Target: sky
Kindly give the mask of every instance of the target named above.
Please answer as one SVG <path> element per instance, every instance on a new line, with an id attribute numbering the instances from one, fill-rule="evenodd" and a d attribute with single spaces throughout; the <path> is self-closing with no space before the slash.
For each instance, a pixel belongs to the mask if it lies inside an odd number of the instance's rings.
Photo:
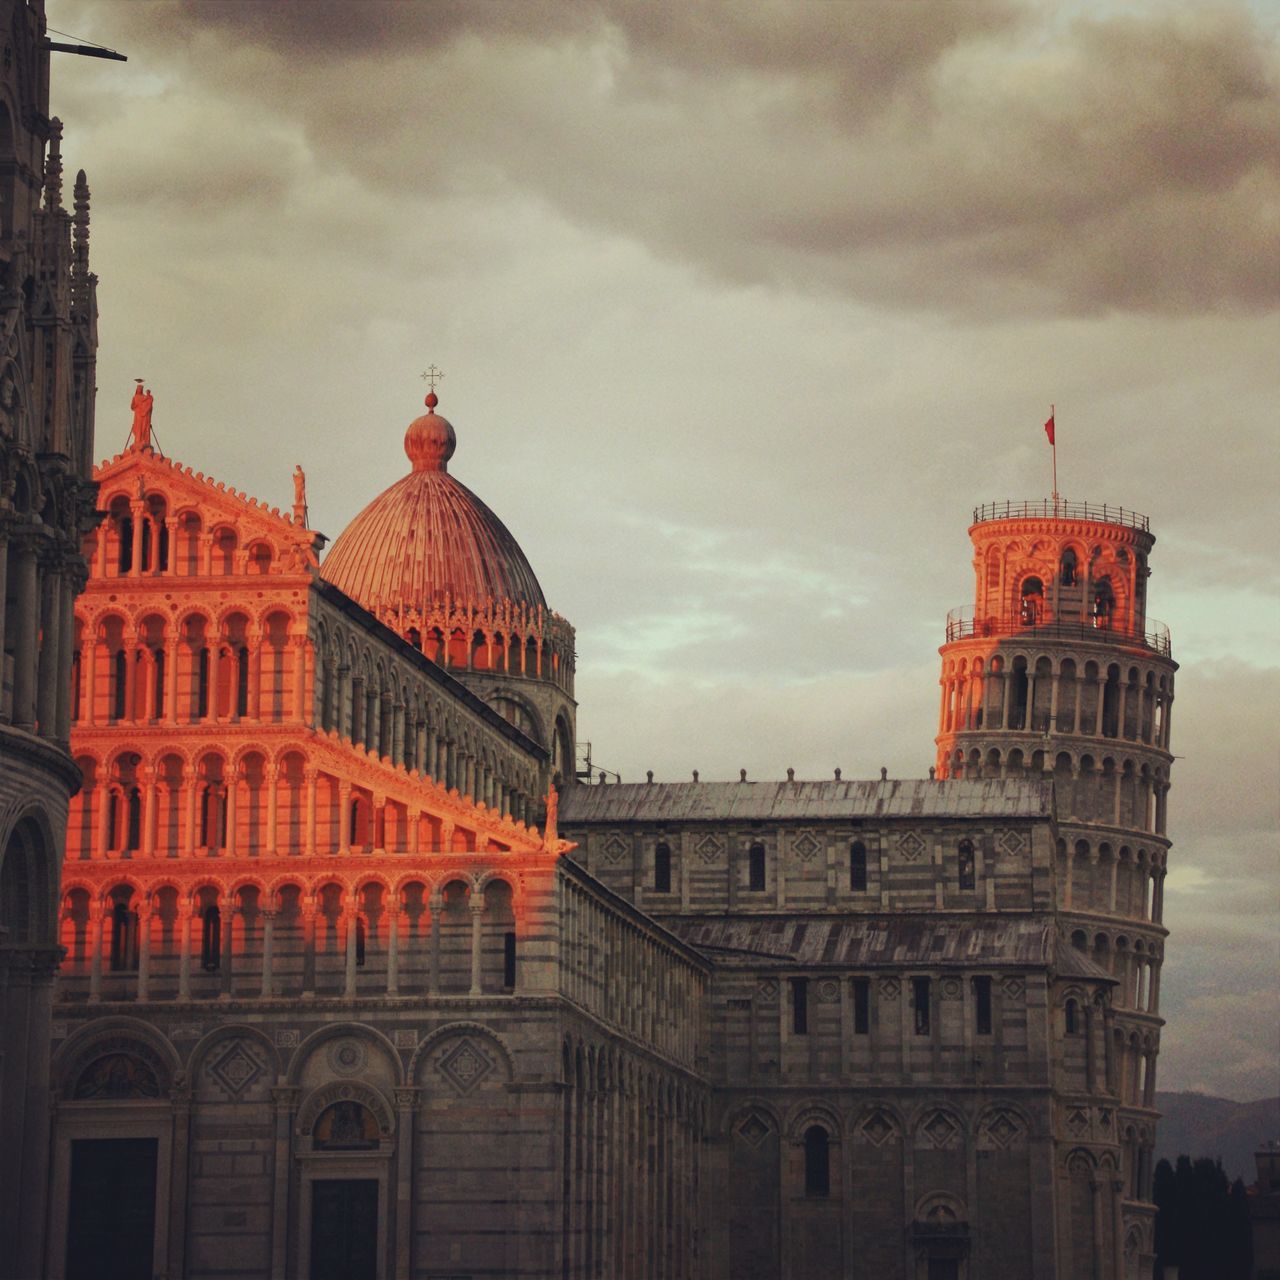
<path id="1" fill-rule="evenodd" d="M 968 526 L 976 503 L 1047 495 L 1051 458 L 1041 423 L 1056 406 L 1059 488 L 1067 498 L 1142 510 L 1156 534 L 1149 608 L 1171 628 L 1178 663 L 1162 1038 L 1158 1085 L 1246 1100 L 1280 1092 L 1277 810 L 1280 702 L 1277 407 L 1280 403 L 1280 3 L 859 0 L 642 1 L 47 0 L 50 27 L 127 53 L 127 64 L 54 54 L 52 110 L 66 122 L 65 167 L 88 170 L 100 312 L 98 456 L 124 447 L 135 376 L 153 388 L 156 439 L 171 457 L 285 507 L 295 462 L 305 466 L 312 524 L 332 536 L 408 467 L 400 445 L 432 363 L 446 372 L 437 394 L 459 437 L 451 472 L 496 510 L 523 546 L 553 607 L 577 626 L 579 735 L 624 780 L 752 776 L 923 777 L 932 761 L 946 611 L 973 600 Z"/>

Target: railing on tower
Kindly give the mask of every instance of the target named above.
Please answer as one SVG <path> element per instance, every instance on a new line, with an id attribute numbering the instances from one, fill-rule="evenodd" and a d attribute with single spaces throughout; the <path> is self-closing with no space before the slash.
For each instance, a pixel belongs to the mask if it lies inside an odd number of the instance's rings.
<path id="1" fill-rule="evenodd" d="M 1047 498 L 1020 502 L 1010 501 L 987 503 L 973 509 L 973 524 L 1002 519 L 1053 518 L 1093 521 L 1121 525 L 1149 533 L 1149 517 L 1129 509 L 1112 505 L 1071 502 L 1061 499 Z"/>
<path id="2" fill-rule="evenodd" d="M 1171 639 L 1168 625 L 1148 617 L 1143 628 L 1130 628 L 1116 618 L 1098 617 L 1082 621 L 1062 619 L 1029 621 L 1022 615 L 987 615 L 975 617 L 972 605 L 950 610 L 947 617 L 946 639 L 948 643 L 969 638 L 1000 638 L 1017 637 L 1130 643 L 1144 647 L 1162 656 L 1171 657 Z"/>

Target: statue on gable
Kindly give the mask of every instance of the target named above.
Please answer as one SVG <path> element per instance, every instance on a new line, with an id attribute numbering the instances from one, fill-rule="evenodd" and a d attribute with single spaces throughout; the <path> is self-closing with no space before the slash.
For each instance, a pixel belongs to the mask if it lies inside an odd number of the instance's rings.
<path id="1" fill-rule="evenodd" d="M 143 386 L 143 379 L 134 379 L 137 384 L 131 403 L 133 414 L 130 448 L 135 451 L 151 451 L 153 394 Z"/>
<path id="2" fill-rule="evenodd" d="M 306 478 L 301 464 L 296 464 L 293 474 L 294 498 L 293 503 L 293 519 L 295 523 L 305 527 L 307 522 L 307 508 L 305 488 Z"/>

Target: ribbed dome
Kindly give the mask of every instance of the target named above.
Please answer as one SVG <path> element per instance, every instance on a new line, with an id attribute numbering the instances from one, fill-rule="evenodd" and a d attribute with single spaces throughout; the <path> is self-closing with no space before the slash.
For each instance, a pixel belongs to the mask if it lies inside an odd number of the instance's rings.
<path id="1" fill-rule="evenodd" d="M 335 541 L 320 569 L 322 576 L 386 622 L 413 612 L 427 613 L 448 595 L 455 603 L 482 605 L 503 600 L 545 609 L 543 592 L 519 545 L 495 514 L 473 493 L 447 473 L 447 464 L 455 446 L 455 433 L 448 421 L 434 412 L 436 396 L 428 396 L 428 413 L 415 420 L 406 431 L 405 448 L 414 470 L 368 504 Z"/>

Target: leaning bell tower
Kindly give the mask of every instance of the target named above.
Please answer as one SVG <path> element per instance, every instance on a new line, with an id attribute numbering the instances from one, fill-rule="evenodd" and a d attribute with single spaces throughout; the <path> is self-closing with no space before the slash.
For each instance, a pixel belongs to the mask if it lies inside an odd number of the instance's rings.
<path id="1" fill-rule="evenodd" d="M 1102 1169 L 1114 1160 L 1113 1192 L 1118 1210 L 1115 1250 L 1150 1249 L 1155 1066 L 1159 1040 L 1159 978 L 1165 938 L 1162 891 L 1167 862 L 1166 811 L 1170 764 L 1170 720 L 1175 670 L 1167 628 L 1146 615 L 1148 560 L 1154 541 L 1147 518 L 1126 508 L 1054 500 L 993 504 L 975 509 L 970 529 L 975 577 L 974 605 L 949 614 L 942 661 L 937 770 L 940 778 L 1052 777 L 1059 836 L 1055 882 L 1059 972 L 1102 978 L 1110 998 L 1078 1010 L 1065 977 L 1063 1005 L 1054 1023 L 1059 1063 L 1070 1063 L 1077 1021 L 1096 1022 L 1097 1050 L 1091 1048 L 1085 1100 L 1064 1083 L 1055 1136 L 1067 1161 L 1073 1141 L 1087 1137 Z"/>

